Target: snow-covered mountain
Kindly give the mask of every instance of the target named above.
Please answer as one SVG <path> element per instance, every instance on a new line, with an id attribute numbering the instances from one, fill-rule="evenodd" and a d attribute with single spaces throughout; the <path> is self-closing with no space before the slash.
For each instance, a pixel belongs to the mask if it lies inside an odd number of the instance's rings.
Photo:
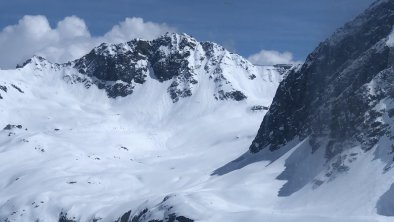
<path id="1" fill-rule="evenodd" d="M 376 216 L 394 216 L 394 143 L 394 96 L 393 92 L 394 76 L 394 67 L 393 46 L 389 44 L 394 23 L 394 0 L 376 1 L 362 14 L 338 30 L 311 53 L 302 67 L 287 74 L 287 78 L 281 83 L 270 108 L 261 125 L 257 135 L 250 147 L 250 151 L 234 161 L 217 170 L 216 174 L 222 175 L 260 161 L 271 163 L 263 171 L 270 171 L 273 165 L 283 162 L 284 170 L 275 177 L 286 182 L 277 192 L 283 199 L 281 206 L 296 214 L 316 214 L 337 217 L 331 221 L 393 221 L 393 218 Z"/>
<path id="2" fill-rule="evenodd" d="M 247 215 L 251 209 L 238 203 L 237 186 L 244 188 L 238 177 L 220 179 L 210 176 L 213 171 L 242 153 L 252 141 L 258 129 L 259 124 L 270 105 L 280 81 L 290 67 L 286 66 L 257 67 L 238 55 L 231 53 L 215 43 L 198 41 L 185 34 L 167 34 L 152 41 L 137 40 L 115 45 L 102 44 L 80 59 L 63 64 L 54 64 L 36 55 L 14 70 L 0 70 L 0 163 L 0 221 L 193 221 L 213 221 L 228 220 L 237 209 Z"/>
<path id="3" fill-rule="evenodd" d="M 111 221 L 126 222 L 253 221 L 288 222 L 292 221 L 355 222 L 394 221 L 393 119 L 394 115 L 393 84 L 394 66 L 392 29 L 394 24 L 394 0 L 378 0 L 359 16 L 338 30 L 313 51 L 302 66 L 255 66 L 238 55 L 229 52 L 217 44 L 197 41 L 186 34 L 168 34 L 151 41 L 137 39 L 126 43 L 114 45 L 102 44 L 80 59 L 63 64 L 54 64 L 40 57 L 34 57 L 14 70 L 0 70 L 0 126 L 4 127 L 0 132 L 0 221 L 27 221 L 92 222 Z"/>

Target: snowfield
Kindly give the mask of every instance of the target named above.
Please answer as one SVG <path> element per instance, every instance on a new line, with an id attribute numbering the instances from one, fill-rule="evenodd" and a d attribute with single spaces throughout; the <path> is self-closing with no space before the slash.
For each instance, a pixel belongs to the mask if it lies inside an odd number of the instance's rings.
<path id="1" fill-rule="evenodd" d="M 0 123 L 5 129 L 0 131 L 0 182 L 0 218 L 4 221 L 58 221 L 60 213 L 66 213 L 68 218 L 78 221 L 89 221 L 102 218 L 102 221 L 114 221 L 127 211 L 137 214 L 145 208 L 152 209 L 151 217 L 164 218 L 163 214 L 173 212 L 200 221 L 218 221 L 220 216 L 224 220 L 229 216 L 247 214 L 258 210 L 248 204 L 252 189 L 243 195 L 238 193 L 249 190 L 239 176 L 231 175 L 227 179 L 210 175 L 213 171 L 230 161 L 246 150 L 253 138 L 266 110 L 252 110 L 252 106 L 269 106 L 281 77 L 274 67 L 259 67 L 259 74 L 249 89 L 254 89 L 256 95 L 264 91 L 266 95 L 238 102 L 214 99 L 214 86 L 210 85 L 208 76 L 201 76 L 199 85 L 193 96 L 182 99 L 175 104 L 166 92 L 169 85 L 150 78 L 130 96 L 114 99 L 109 98 L 105 92 L 94 86 L 86 89 L 83 84 L 72 84 L 67 81 L 67 76 L 78 73 L 74 68 L 59 68 L 47 62 L 34 59 L 30 64 L 15 70 L 1 70 Z M 161 210 L 155 208 L 166 196 L 173 209 Z M 246 84 L 242 77 L 234 76 L 231 81 L 238 84 Z M 258 188 L 259 192 L 268 191 L 270 198 L 277 195 L 271 190 Z M 246 203 L 239 200 L 242 195 Z"/>

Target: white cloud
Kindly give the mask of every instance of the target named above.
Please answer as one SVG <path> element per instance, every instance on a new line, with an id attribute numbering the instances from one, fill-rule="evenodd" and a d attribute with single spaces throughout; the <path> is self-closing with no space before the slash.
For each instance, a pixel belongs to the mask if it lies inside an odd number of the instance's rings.
<path id="1" fill-rule="evenodd" d="M 57 30 L 59 34 L 60 35 L 64 38 L 88 37 L 90 37 L 90 34 L 86 25 L 84 21 L 81 19 L 75 16 L 70 16 L 72 17 L 67 17 L 63 20 L 57 23 Z"/>
<path id="2" fill-rule="evenodd" d="M 122 42 L 126 39 L 142 38 L 143 39 L 152 39 L 164 33 L 169 32 L 175 32 L 175 29 L 165 24 L 159 24 L 151 22 L 146 22 L 141 18 L 132 17 L 134 18 L 127 18 L 122 22 L 118 25 L 115 25 L 112 30 L 105 34 L 104 38 L 117 43 Z"/>
<path id="3" fill-rule="evenodd" d="M 252 63 L 258 65 L 266 65 L 287 64 L 292 64 L 301 63 L 298 61 L 294 61 L 293 54 L 289 52 L 280 52 L 272 50 L 261 50 L 261 51 L 248 57 L 248 60 Z"/>
<path id="4" fill-rule="evenodd" d="M 0 67 L 5 68 L 12 68 L 34 55 L 39 55 L 44 57 L 53 62 L 66 62 L 81 57 L 95 47 L 103 42 L 112 43 L 126 42 L 134 38 L 152 39 L 167 32 L 174 32 L 176 29 L 165 24 L 159 24 L 151 22 L 146 22 L 141 18 L 128 18 L 116 25 L 108 32 L 102 36 L 92 37 L 84 20 L 75 16 L 67 17 L 57 23 L 55 28 L 51 27 L 46 16 L 37 16 L 24 16 L 17 24 L 5 27 L 0 33 Z"/>

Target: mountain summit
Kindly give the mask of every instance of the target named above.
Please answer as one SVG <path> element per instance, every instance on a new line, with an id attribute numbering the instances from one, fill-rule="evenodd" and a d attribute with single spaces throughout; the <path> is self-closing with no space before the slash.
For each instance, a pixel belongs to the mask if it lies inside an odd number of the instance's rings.
<path id="1" fill-rule="evenodd" d="M 55 64 L 56 68 L 68 69 L 72 68 L 77 70 L 77 74 L 68 76 L 69 80 L 73 82 L 77 81 L 82 82 L 88 87 L 95 85 L 101 89 L 105 89 L 109 97 L 113 98 L 128 96 L 150 79 L 154 79 L 161 83 L 168 84 L 167 91 L 174 103 L 183 98 L 190 97 L 202 83 L 211 85 L 214 91 L 212 96 L 217 100 L 229 100 L 242 101 L 248 97 L 257 98 L 262 94 L 266 94 L 269 90 L 257 89 L 262 87 L 269 87 L 265 84 L 259 84 L 263 81 L 273 82 L 272 89 L 281 79 L 282 67 L 269 67 L 265 70 L 255 66 L 240 56 L 228 51 L 221 46 L 211 42 L 200 42 L 186 34 L 168 33 L 151 41 L 137 39 L 124 43 L 111 45 L 104 43 L 95 48 L 91 52 L 79 59 L 63 64 Z M 22 68 L 32 63 L 41 66 L 48 61 L 36 55 L 17 68 Z M 271 73 L 261 75 L 263 71 Z M 291 67 L 285 67 L 286 71 Z"/>

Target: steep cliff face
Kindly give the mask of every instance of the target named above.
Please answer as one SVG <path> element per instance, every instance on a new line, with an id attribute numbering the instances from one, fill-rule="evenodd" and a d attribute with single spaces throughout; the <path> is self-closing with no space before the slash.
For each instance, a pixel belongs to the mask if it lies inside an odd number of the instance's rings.
<path id="1" fill-rule="evenodd" d="M 292 140 L 310 137 L 311 144 L 315 149 L 324 148 L 329 159 L 348 147 L 359 143 L 365 151 L 371 149 L 383 135 L 391 136 L 388 126 L 382 119 L 389 111 L 375 107 L 384 99 L 392 97 L 391 87 L 393 59 L 390 55 L 390 47 L 386 44 L 394 23 L 394 1 L 379 1 L 354 20 L 340 29 L 330 38 L 320 44 L 313 53 L 309 55 L 304 65 L 298 70 L 290 72 L 286 80 L 281 83 L 268 114 L 264 118 L 257 136 L 250 147 L 250 152 L 258 152 L 263 149 L 277 150 Z M 329 140 L 325 147 L 321 147 L 320 140 Z"/>

